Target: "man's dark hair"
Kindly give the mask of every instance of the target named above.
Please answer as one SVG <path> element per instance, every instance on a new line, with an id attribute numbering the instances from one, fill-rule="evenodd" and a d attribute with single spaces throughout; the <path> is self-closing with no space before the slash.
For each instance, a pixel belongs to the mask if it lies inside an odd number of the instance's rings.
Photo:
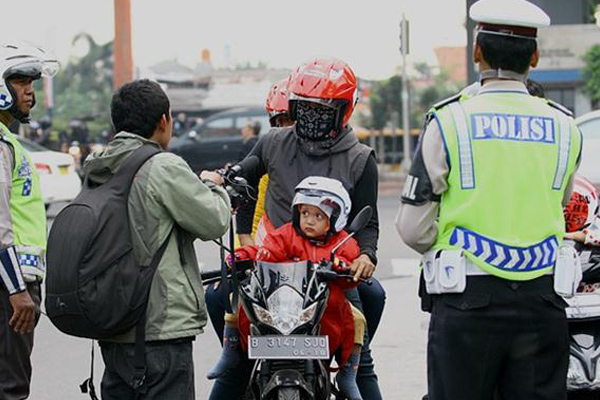
<path id="1" fill-rule="evenodd" d="M 530 65 L 531 59 L 537 48 L 537 42 L 533 40 L 491 34 L 479 33 L 477 36 L 477 43 L 481 49 L 483 57 L 492 69 L 500 69 L 507 70 L 523 74 L 526 72 Z"/>
<path id="2" fill-rule="evenodd" d="M 116 132 L 124 131 L 137 134 L 145 138 L 150 138 L 154 132 L 162 116 L 166 115 L 168 120 L 170 120 L 170 101 L 160 86 L 161 85 L 146 79 L 131 82 L 124 85 L 113 95 L 111 105 L 111 116 L 113 125 Z"/>

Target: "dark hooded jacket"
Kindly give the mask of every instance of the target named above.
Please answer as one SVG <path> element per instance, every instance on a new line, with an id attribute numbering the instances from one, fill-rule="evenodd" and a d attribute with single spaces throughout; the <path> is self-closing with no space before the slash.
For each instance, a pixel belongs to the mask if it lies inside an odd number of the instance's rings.
<path id="1" fill-rule="evenodd" d="M 352 199 L 351 219 L 364 206 L 357 200 L 357 187 L 369 163 L 376 169 L 373 149 L 359 142 L 351 128 L 343 131 L 330 146 L 326 146 L 321 142 L 299 140 L 294 126 L 285 128 L 275 128 L 261 138 L 250 154 L 258 157 L 260 161 L 255 169 L 244 172 L 250 184 L 256 187 L 261 176 L 265 174 L 269 174 L 269 182 L 265 203 L 265 211 L 274 228 L 278 228 L 292 219 L 291 206 L 296 186 L 307 176 L 324 176 L 340 180 Z M 362 253 L 368 254 L 375 262 L 378 232 L 378 216 L 376 210 L 377 175 L 375 172 L 374 181 L 364 182 L 366 190 L 373 191 L 373 217 L 366 227 L 358 233 L 357 237 Z M 250 233 L 255 203 L 251 203 L 238 212 L 238 233 Z M 363 240 L 366 236 L 370 240 Z"/>

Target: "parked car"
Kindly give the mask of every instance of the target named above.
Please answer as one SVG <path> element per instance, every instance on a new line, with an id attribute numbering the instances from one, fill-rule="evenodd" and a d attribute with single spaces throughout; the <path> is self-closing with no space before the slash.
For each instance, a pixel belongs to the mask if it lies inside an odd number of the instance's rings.
<path id="1" fill-rule="evenodd" d="M 212 115 L 180 137 L 172 140 L 169 146 L 170 151 L 182 157 L 190 166 L 196 172 L 206 169 L 211 170 L 220 168 L 228 163 L 237 161 L 243 145 L 241 130 L 249 121 L 258 121 L 261 125 L 260 135 L 268 132 L 270 124 L 264 107 L 246 107 L 228 110 Z"/>
<path id="2" fill-rule="evenodd" d="M 16 138 L 30 154 L 33 163 L 40 178 L 41 189 L 44 202 L 47 205 L 58 202 L 71 201 L 77 196 L 81 189 L 81 181 L 76 171 L 74 158 L 69 154 L 53 151 L 20 136 Z"/>
<path id="3" fill-rule="evenodd" d="M 583 139 L 582 157 L 578 172 L 596 185 L 600 187 L 600 110 L 596 110 L 578 117 L 575 121 L 582 133 Z"/>

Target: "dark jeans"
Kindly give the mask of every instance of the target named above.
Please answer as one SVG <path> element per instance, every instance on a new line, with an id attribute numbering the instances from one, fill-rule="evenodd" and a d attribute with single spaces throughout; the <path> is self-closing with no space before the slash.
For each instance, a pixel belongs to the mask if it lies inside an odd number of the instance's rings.
<path id="1" fill-rule="evenodd" d="M 0 283 L 0 400 L 18 400 L 25 399 L 29 396 L 30 390 L 30 383 L 32 370 L 30 358 L 33 347 L 34 337 L 34 333 L 24 334 L 17 333 L 8 324 L 13 312 L 12 306 L 9 301 L 9 295 L 4 285 Z M 36 306 L 36 325 L 40 314 L 40 307 L 41 300 L 39 283 L 31 283 L 26 286 L 29 293 Z"/>
<path id="2" fill-rule="evenodd" d="M 372 341 L 381 320 L 385 305 L 386 297 L 386 293 L 380 282 L 376 279 L 372 279 L 372 285 L 368 285 L 362 282 L 358 287 L 359 296 L 362 303 L 362 310 L 367 321 L 367 327 L 370 340 Z"/>
<path id="3" fill-rule="evenodd" d="M 379 388 L 377 376 L 374 370 L 374 364 L 369 345 L 369 334 L 376 331 L 379 324 L 385 303 L 385 291 L 377 280 L 373 278 L 373 285 L 369 286 L 364 284 L 359 285 L 368 287 L 364 290 L 354 290 L 348 292 L 348 297 L 351 302 L 364 313 L 367 321 L 368 329 L 365 333 L 365 345 L 362 350 L 357 379 L 357 383 L 363 399 L 378 400 L 382 398 Z M 233 400 L 242 398 L 250 377 L 253 363 L 249 360 L 216 380 L 211 392 L 209 400 L 229 399 Z M 224 321 L 223 322 L 225 308 L 219 286 L 216 290 L 214 285 L 210 285 L 205 294 L 206 303 L 211 321 L 221 341 L 223 333 Z M 361 303 L 363 293 L 367 300 Z"/>
<path id="4" fill-rule="evenodd" d="M 153 342 L 146 342 L 146 393 L 138 397 L 131 385 L 134 369 L 133 364 L 134 344 L 104 342 L 100 343 L 105 369 L 101 384 L 101 400 L 195 400 L 194 371 L 192 352 L 192 339 L 175 341 Z"/>
<path id="5" fill-rule="evenodd" d="M 552 276 L 544 276 L 531 281 L 513 282 L 491 276 L 469 277 L 465 293 L 436 295 L 431 296 L 433 306 L 429 330 L 428 353 L 428 392 L 431 400 L 492 400 L 496 389 L 503 399 L 518 400 L 566 400 L 566 379 L 568 360 L 568 334 L 564 300 L 554 293 Z"/>

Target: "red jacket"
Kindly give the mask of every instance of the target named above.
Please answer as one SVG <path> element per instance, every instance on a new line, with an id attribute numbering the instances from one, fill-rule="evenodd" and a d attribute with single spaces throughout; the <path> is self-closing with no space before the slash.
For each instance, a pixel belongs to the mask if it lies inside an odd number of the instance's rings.
<path id="1" fill-rule="evenodd" d="M 332 235 L 326 244 L 316 244 L 297 233 L 291 223 L 287 223 L 266 236 L 262 247 L 250 246 L 244 246 L 236 251 L 236 257 L 243 259 L 253 259 L 272 262 L 284 262 L 306 260 L 317 262 L 324 258 L 329 259 L 333 247 L 348 235 L 345 231 Z M 341 354 L 340 365 L 344 365 L 352 350 L 354 343 L 354 324 L 350 305 L 343 290 L 355 287 L 358 283 L 351 281 L 339 279 L 330 282 L 330 293 L 326 309 L 321 321 L 321 334 L 329 336 L 329 344 L 331 355 L 341 348 Z M 357 243 L 352 237 L 337 250 L 336 257 L 348 266 L 361 254 Z M 249 330 L 249 322 L 243 308 L 240 308 L 239 327 L 241 335 L 242 346 L 247 349 L 247 337 Z"/>

